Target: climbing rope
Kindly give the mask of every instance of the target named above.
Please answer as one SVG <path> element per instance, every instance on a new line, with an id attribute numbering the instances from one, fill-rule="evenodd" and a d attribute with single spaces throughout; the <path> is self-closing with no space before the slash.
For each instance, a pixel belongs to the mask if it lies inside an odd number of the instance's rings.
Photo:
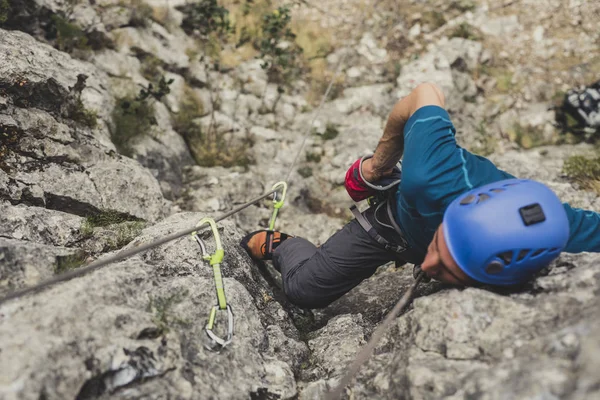
<path id="1" fill-rule="evenodd" d="M 54 285 L 58 283 L 82 276 L 99 269 L 109 264 L 120 261 L 153 248 L 182 237 L 198 230 L 196 226 L 186 229 L 140 245 L 119 252 L 115 254 L 94 262 L 85 267 L 80 268 L 60 275 L 33 286 L 15 291 L 0 299 L 0 304 L 13 299 L 19 298 L 27 294 L 35 292 Z M 268 197 L 277 190 L 271 190 L 266 193 L 214 219 L 215 223 L 221 221 Z"/>
<path id="2" fill-rule="evenodd" d="M 65 273 L 41 283 L 30 287 L 15 291 L 0 299 L 0 305 L 10 300 L 22 297 L 30 293 L 36 292 L 61 282 L 76 278 L 97 270 L 107 265 L 127 258 L 192 233 L 201 248 L 203 259 L 208 260 L 213 269 L 218 305 L 212 307 L 205 330 L 212 342 L 209 349 L 219 351 L 231 342 L 233 334 L 233 311 L 226 301 L 224 287 L 220 267 L 224 253 L 221 245 L 216 223 L 235 214 L 273 194 L 274 211 L 269 223 L 269 230 L 273 230 L 278 213 L 284 202 L 289 180 L 306 144 L 308 137 L 341 70 L 348 53 L 346 52 L 340 59 L 335 73 L 330 82 L 314 114 L 311 122 L 304 133 L 302 142 L 290 166 L 285 180 L 274 185 L 270 191 L 214 219 L 204 218 L 195 226 L 134 247 L 96 261 L 85 267 Z M 399 301 L 376 330 L 367 344 L 360 352 L 347 373 L 337 387 L 327 395 L 327 399 L 338 399 L 344 389 L 351 381 L 357 373 L 359 369 L 370 357 L 377 344 L 391 323 L 410 301 L 417 286 L 424 279 L 424 275 L 421 271 L 416 278 L 415 282 Z M 207 254 L 205 243 L 199 238 L 199 227 L 206 224 L 210 226 L 217 245 L 217 249 L 214 255 Z M 227 335 L 224 339 L 217 336 L 213 331 L 218 311 L 223 311 L 227 313 L 228 326 Z M 281 197 L 277 198 L 277 192 L 282 189 Z"/>
<path id="3" fill-rule="evenodd" d="M 0 304 L 10 300 L 18 298 L 30 293 L 38 291 L 64 281 L 79 277 L 99 269 L 107 265 L 124 259 L 148 250 L 184 236 L 196 231 L 196 226 L 187 229 L 130 249 L 121 251 L 116 254 L 94 262 L 87 266 L 65 273 L 33 286 L 15 291 L 0 299 Z M 347 54 L 345 54 L 339 61 L 335 73 L 330 82 L 323 96 L 312 120 L 303 135 L 303 140 L 294 159 L 289 168 L 285 181 L 276 183 L 270 191 L 215 219 L 215 223 L 233 215 L 267 197 L 274 193 L 275 210 L 270 223 L 274 225 L 277 214 L 283 203 L 287 189 L 287 183 L 300 156 L 304 148 L 312 128 L 329 94 L 334 83 L 341 71 L 342 66 Z M 280 186 L 284 189 L 280 200 L 275 195 Z"/>
<path id="4" fill-rule="evenodd" d="M 374 332 L 369 341 L 360 351 L 346 374 L 336 388 L 327 394 L 326 400 L 335 400 L 339 399 L 343 391 L 356 375 L 363 364 L 368 361 L 378 343 L 381 339 L 388 328 L 393 322 L 401 311 L 406 307 L 411 300 L 414 292 L 418 285 L 425 277 L 424 273 L 420 271 L 417 276 L 415 282 L 396 304 L 392 310 Z"/>

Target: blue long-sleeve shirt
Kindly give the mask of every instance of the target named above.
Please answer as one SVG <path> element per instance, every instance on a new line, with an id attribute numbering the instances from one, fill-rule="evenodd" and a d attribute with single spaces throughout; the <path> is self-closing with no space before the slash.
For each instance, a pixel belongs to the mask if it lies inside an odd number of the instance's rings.
<path id="1" fill-rule="evenodd" d="M 449 204 L 459 195 L 471 189 L 497 181 L 515 178 L 510 174 L 501 170 L 486 158 L 473 154 L 457 145 L 455 138 L 455 129 L 448 114 L 443 108 L 435 106 L 426 106 L 417 110 L 406 123 L 404 133 L 404 152 L 402 170 L 402 180 L 397 193 L 396 218 L 412 248 L 409 261 L 420 263 L 424 257 L 435 231 L 442 221 L 444 213 Z M 593 252 L 600 252 L 600 213 L 574 208 L 565 203 L 564 207 L 570 223 L 570 237 L 565 251 L 573 253 L 586 251 Z"/>

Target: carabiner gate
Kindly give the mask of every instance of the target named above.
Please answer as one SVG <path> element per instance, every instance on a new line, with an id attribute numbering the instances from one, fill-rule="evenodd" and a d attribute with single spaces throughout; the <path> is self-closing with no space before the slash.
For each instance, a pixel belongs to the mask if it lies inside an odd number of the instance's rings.
<path id="1" fill-rule="evenodd" d="M 209 224 L 216 243 L 216 249 L 214 254 L 208 253 L 206 246 L 195 230 L 192 235 L 198 243 L 201 249 L 203 259 L 207 261 L 212 265 L 218 304 L 212 307 L 207 324 L 205 328 L 207 335 L 211 340 L 211 345 L 204 346 L 211 351 L 220 351 L 232 341 L 234 327 L 233 312 L 231 306 L 227 304 L 222 276 L 220 266 L 224 256 L 224 251 L 215 221 L 211 218 L 204 218 L 195 226 L 199 227 L 205 224 Z M 217 311 L 227 311 L 228 326 L 227 335 L 225 339 L 218 337 L 213 331 L 216 321 Z"/>
<path id="2" fill-rule="evenodd" d="M 273 231 L 274 229 L 275 223 L 278 213 L 279 209 L 283 207 L 286 195 L 287 189 L 287 182 L 282 181 L 273 185 L 272 190 L 275 190 L 281 187 L 281 198 L 278 198 L 276 191 L 273 195 L 273 213 L 271 217 L 269 222 L 269 226 L 268 230 Z"/>

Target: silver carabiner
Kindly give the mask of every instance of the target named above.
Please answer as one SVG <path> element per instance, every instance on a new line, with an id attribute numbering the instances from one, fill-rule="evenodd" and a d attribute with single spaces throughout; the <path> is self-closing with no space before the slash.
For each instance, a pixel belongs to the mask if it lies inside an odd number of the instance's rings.
<path id="1" fill-rule="evenodd" d="M 233 337 L 234 327 L 234 315 L 231 307 L 228 303 L 225 310 L 220 310 L 218 306 L 213 306 L 210 313 L 209 320 L 206 326 L 205 331 L 211 342 L 210 344 L 206 344 L 205 347 L 208 350 L 212 351 L 219 352 L 224 349 L 227 345 L 231 343 Z M 220 311 L 227 311 L 228 328 L 226 337 L 224 339 L 216 335 L 213 331 L 214 326 L 216 322 L 217 312 Z"/>

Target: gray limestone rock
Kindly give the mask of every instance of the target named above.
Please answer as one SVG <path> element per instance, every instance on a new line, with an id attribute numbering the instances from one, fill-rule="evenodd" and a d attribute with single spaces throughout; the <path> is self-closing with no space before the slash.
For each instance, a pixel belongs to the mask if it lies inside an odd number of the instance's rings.
<path id="1" fill-rule="evenodd" d="M 205 350 L 206 338 L 204 328 L 210 309 L 216 302 L 212 273 L 208 264 L 201 259 L 198 244 L 188 236 L 145 254 L 36 294 L 0 305 L 0 334 L 3 338 L 0 364 L 6 373 L 0 383 L 0 391 L 6 399 L 39 398 L 41 393 L 48 398 L 95 398 L 102 395 L 162 398 L 172 396 L 183 398 L 211 397 L 241 399 L 257 395 L 280 395 L 282 399 L 293 398 L 297 392 L 292 368 L 298 360 L 307 358 L 307 348 L 293 339 L 297 332 L 280 306 L 275 307 L 270 317 L 266 304 L 277 304 L 266 295 L 269 290 L 256 268 L 234 247 L 240 236 L 229 223 L 222 233 L 226 254 L 222 267 L 227 298 L 235 313 L 235 335 L 232 344 L 219 354 Z M 184 229 L 203 215 L 187 214 L 173 217 L 146 231 L 131 246 L 170 231 Z M 219 313 L 216 329 L 220 334 L 225 318 Z M 210 252 L 215 250 L 212 238 L 205 237 Z M 24 335 L 14 335 L 19 331 L 31 333 Z M 58 378 L 62 384 L 54 385 Z"/>

